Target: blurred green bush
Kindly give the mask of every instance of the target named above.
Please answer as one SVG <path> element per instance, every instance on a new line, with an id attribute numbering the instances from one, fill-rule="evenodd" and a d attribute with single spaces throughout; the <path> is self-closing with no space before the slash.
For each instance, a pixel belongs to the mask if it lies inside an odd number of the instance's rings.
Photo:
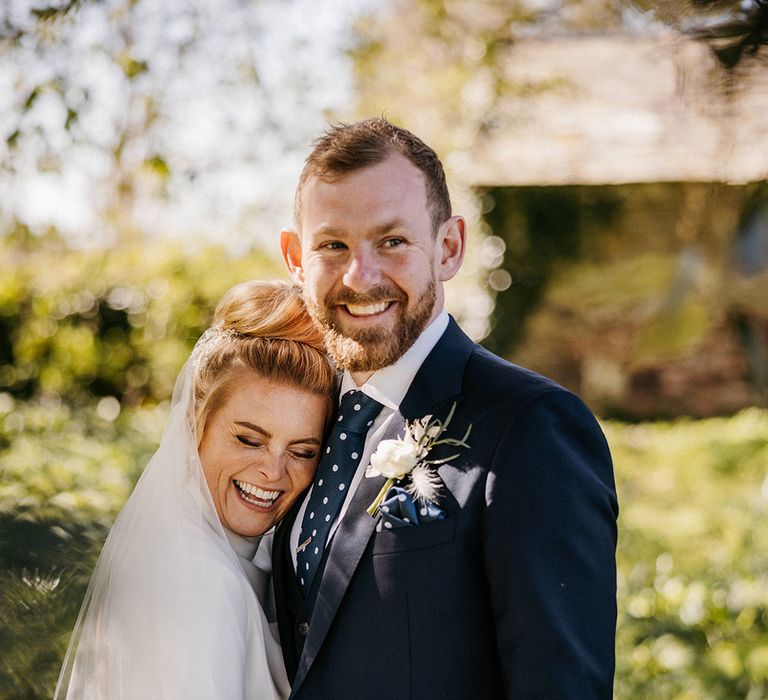
<path id="1" fill-rule="evenodd" d="M 103 399 L 85 407 L 72 408 L 48 396 L 41 401 L 17 402 L 7 393 L 0 393 L 0 567 L 4 573 L 0 580 L 0 698 L 50 698 L 68 641 L 94 563 L 109 527 L 155 447 L 167 414 L 167 401 L 151 408 L 129 409 L 117 415 L 112 400 Z"/>
<path id="2" fill-rule="evenodd" d="M 618 556 L 619 609 L 616 698 L 660 698 L 666 700 L 719 700 L 768 698 L 768 429 L 768 411 L 750 408 L 733 417 L 631 425 L 611 422 L 605 426 L 614 457 L 621 509 Z"/>
<path id="3" fill-rule="evenodd" d="M 219 246 L 135 239 L 108 250 L 77 250 L 68 246 L 53 233 L 39 239 L 21 227 L 0 238 L 0 390 L 22 399 L 50 393 L 78 405 L 95 397 L 115 396 L 126 406 L 161 400 L 170 394 L 176 374 L 193 344 L 209 322 L 213 306 L 229 287 L 246 279 L 284 276 L 277 259 L 256 251 L 235 256 Z"/>

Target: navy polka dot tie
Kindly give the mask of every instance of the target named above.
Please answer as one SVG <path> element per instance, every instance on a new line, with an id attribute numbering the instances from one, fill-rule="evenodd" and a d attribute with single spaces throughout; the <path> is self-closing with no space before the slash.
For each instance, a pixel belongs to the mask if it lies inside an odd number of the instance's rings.
<path id="1" fill-rule="evenodd" d="M 329 531 L 340 510 L 350 484 L 361 459 L 366 434 L 383 405 L 358 390 L 353 390 L 343 394 L 327 445 L 318 466 L 311 494 L 303 518 L 297 552 L 297 577 L 304 595 L 308 592 L 322 558 Z"/>

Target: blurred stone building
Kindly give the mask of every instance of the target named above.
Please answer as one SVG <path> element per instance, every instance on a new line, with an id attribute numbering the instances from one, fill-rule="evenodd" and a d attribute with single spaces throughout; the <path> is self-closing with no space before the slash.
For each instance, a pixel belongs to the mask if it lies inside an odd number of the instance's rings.
<path id="1" fill-rule="evenodd" d="M 485 343 L 502 355 L 543 372 L 579 392 L 600 413 L 631 418 L 729 413 L 749 405 L 766 404 L 768 393 L 768 69 L 759 54 L 732 67 L 724 67 L 708 43 L 664 31 L 649 37 L 625 34 L 543 37 L 512 41 L 494 62 L 509 90 L 497 91 L 483 110 L 473 139 L 450 157 L 457 174 L 480 194 L 486 229 L 499 255 L 488 280 L 497 293 L 492 331 Z"/>

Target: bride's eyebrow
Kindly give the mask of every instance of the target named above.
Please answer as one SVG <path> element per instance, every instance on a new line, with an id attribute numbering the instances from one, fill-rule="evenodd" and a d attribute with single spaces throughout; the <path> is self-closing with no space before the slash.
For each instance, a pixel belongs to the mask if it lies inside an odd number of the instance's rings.
<path id="1" fill-rule="evenodd" d="M 266 437 L 271 438 L 272 436 L 269 432 L 257 425 L 251 423 L 247 421 L 235 421 L 235 425 L 254 431 L 260 433 Z"/>
<path id="2" fill-rule="evenodd" d="M 290 443 L 291 445 L 300 444 L 310 444 L 320 446 L 322 441 L 314 437 L 307 437 L 295 440 Z"/>

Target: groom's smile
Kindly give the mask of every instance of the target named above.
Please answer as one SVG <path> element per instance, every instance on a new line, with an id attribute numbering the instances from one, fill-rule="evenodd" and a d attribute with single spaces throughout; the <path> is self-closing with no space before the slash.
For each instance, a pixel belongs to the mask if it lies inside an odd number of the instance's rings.
<path id="1" fill-rule="evenodd" d="M 346 336 L 353 338 L 362 330 L 374 328 L 391 333 L 407 306 L 408 298 L 404 292 L 393 285 L 379 286 L 364 293 L 357 293 L 345 287 L 327 297 L 324 305 L 329 312 L 325 325 L 329 325 Z"/>
<path id="2" fill-rule="evenodd" d="M 366 305 L 356 304 L 355 305 L 347 304 L 343 306 L 350 315 L 358 317 L 363 316 L 371 316 L 380 314 L 390 308 L 394 302 L 381 302 L 379 303 Z"/>

